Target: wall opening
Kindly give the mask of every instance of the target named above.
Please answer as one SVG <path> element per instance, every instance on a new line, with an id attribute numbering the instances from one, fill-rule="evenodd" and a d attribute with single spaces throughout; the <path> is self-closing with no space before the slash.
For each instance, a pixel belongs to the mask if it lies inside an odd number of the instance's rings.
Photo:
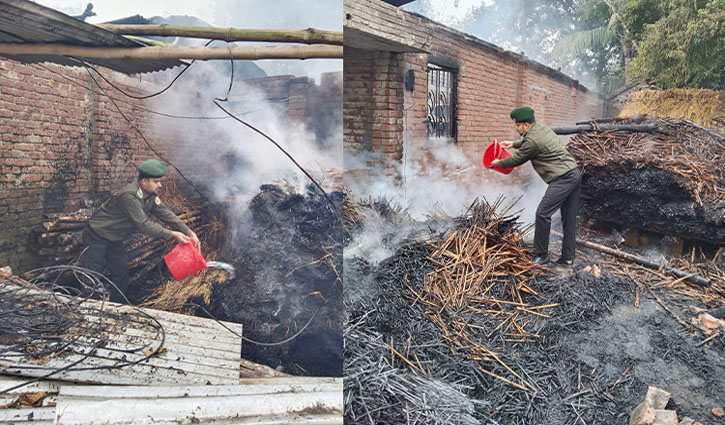
<path id="1" fill-rule="evenodd" d="M 455 140 L 456 136 L 456 106 L 457 98 L 456 94 L 457 84 L 457 70 L 449 68 L 445 68 L 434 64 L 428 64 L 427 71 L 427 79 L 428 83 L 427 92 L 427 133 L 429 138 L 434 137 L 445 137 Z"/>

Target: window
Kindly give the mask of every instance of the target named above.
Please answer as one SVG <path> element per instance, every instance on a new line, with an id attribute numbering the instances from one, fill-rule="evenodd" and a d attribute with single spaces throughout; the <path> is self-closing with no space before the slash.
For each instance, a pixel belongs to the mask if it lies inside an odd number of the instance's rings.
<path id="1" fill-rule="evenodd" d="M 448 69 L 435 65 L 429 63 L 427 71 L 428 90 L 427 95 L 427 107 L 428 137 L 441 137 L 456 138 L 455 116 L 456 96 L 456 86 L 457 70 Z"/>

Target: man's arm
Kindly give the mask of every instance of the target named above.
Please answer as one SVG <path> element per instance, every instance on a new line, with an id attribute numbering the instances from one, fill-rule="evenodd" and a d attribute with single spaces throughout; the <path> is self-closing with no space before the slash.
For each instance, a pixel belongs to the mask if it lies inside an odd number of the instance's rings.
<path id="1" fill-rule="evenodd" d="M 538 149 L 535 143 L 531 140 L 524 139 L 524 141 L 520 143 L 519 147 L 512 156 L 499 160 L 492 161 L 491 166 L 497 166 L 503 168 L 510 168 L 518 166 L 524 163 L 530 159 L 536 154 Z M 515 142 L 512 142 L 513 146 L 517 146 Z"/>
<path id="2" fill-rule="evenodd" d="M 139 231 L 155 238 L 164 239 L 168 239 L 173 238 L 172 231 L 165 228 L 159 224 L 151 221 L 145 214 L 140 200 L 132 193 L 124 193 L 119 198 L 119 202 L 118 204 L 121 209 L 134 224 Z"/>
<path id="3" fill-rule="evenodd" d="M 157 196 L 154 201 L 154 205 L 150 211 L 163 222 L 184 235 L 189 236 L 186 242 L 190 239 L 192 240 L 197 249 L 200 249 L 200 242 L 196 234 L 175 214 L 164 204 L 163 204 Z"/>

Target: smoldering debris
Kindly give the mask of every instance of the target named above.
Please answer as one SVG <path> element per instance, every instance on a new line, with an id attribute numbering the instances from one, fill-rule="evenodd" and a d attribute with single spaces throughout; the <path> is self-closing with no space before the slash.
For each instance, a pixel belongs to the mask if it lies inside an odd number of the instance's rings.
<path id="1" fill-rule="evenodd" d="M 605 221 L 624 224 L 633 223 L 643 229 L 721 245 L 725 243 L 725 136 L 699 126 L 686 120 L 647 119 L 638 123 L 657 126 L 658 132 L 611 131 L 582 133 L 572 139 L 567 147 L 583 168 L 582 189 L 582 215 Z"/>
<path id="2" fill-rule="evenodd" d="M 651 384 L 670 390 L 679 413 L 706 422 L 704 404 L 722 405 L 725 385 L 716 378 L 725 371 L 722 348 L 715 344 L 698 345 L 699 340 L 681 332 L 681 327 L 649 297 L 641 310 L 631 307 L 639 298 L 635 281 L 605 272 L 598 277 L 576 270 L 568 276 L 538 273 L 526 256 L 518 256 L 517 236 L 521 233 L 512 217 L 502 217 L 483 202 L 458 219 L 454 227 L 402 245 L 393 256 L 377 265 L 360 258 L 345 257 L 345 423 L 457 424 L 461 423 L 526 424 L 623 423 Z M 520 276 L 507 267 L 519 267 Z M 487 257 L 471 254 L 489 252 Z M 436 388 L 436 397 L 428 395 Z"/>
<path id="3" fill-rule="evenodd" d="M 317 312 L 314 318 L 299 336 L 284 344 L 267 346 L 244 342 L 243 354 L 246 359 L 280 368 L 289 373 L 301 375 L 338 376 L 342 375 L 342 230 L 337 214 L 324 196 L 317 190 L 310 187 L 305 193 L 296 193 L 290 185 L 268 184 L 260 187 L 260 191 L 251 201 L 244 217 L 237 224 L 246 229 L 235 236 L 229 258 L 236 271 L 236 277 L 226 284 L 215 287 L 211 299 L 211 313 L 218 319 L 244 324 L 244 336 L 255 341 L 270 343 L 286 340 L 304 328 L 309 319 Z M 328 195 L 341 209 L 342 192 L 333 192 Z"/>

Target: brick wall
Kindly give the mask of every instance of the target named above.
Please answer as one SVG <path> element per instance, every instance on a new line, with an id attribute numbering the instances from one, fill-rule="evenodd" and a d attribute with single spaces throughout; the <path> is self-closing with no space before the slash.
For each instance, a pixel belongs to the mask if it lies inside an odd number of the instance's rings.
<path id="1" fill-rule="evenodd" d="M 603 117 L 604 101 L 600 95 L 587 89 L 566 75 L 491 44 L 427 20 L 433 32 L 428 53 L 401 53 L 345 48 L 344 142 L 346 149 L 353 153 L 363 151 L 382 152 L 387 162 L 386 173 L 390 175 L 395 166 L 389 161 L 399 161 L 404 153 L 406 159 L 428 164 L 431 159 L 426 132 L 427 67 L 428 63 L 457 70 L 457 139 L 448 143 L 459 149 L 474 163 L 478 163 L 485 149 L 493 139 L 510 140 L 519 137 L 509 117 L 510 110 L 516 106 L 531 105 L 536 111 L 537 121 L 548 126 L 568 124 L 583 120 Z M 391 98 L 398 92 L 386 91 L 385 102 L 375 96 L 374 88 L 382 88 L 387 81 L 403 83 L 405 72 L 413 70 L 415 85 L 412 92 L 405 91 L 404 100 Z M 370 131 L 372 124 L 366 117 L 388 117 L 403 111 L 406 131 L 402 134 L 396 133 L 401 129 L 392 125 L 386 133 Z M 393 142 L 400 138 L 406 140 L 404 144 Z M 458 179 L 466 180 L 466 174 L 462 174 Z"/>
<path id="2" fill-rule="evenodd" d="M 395 175 L 395 167 L 402 160 L 403 150 L 403 135 L 404 101 L 402 60 L 401 55 L 390 52 L 370 52 L 346 47 L 344 57 L 343 135 L 346 147 L 352 154 L 364 151 L 374 152 L 378 154 L 375 161 L 380 161 L 388 174 Z"/>

